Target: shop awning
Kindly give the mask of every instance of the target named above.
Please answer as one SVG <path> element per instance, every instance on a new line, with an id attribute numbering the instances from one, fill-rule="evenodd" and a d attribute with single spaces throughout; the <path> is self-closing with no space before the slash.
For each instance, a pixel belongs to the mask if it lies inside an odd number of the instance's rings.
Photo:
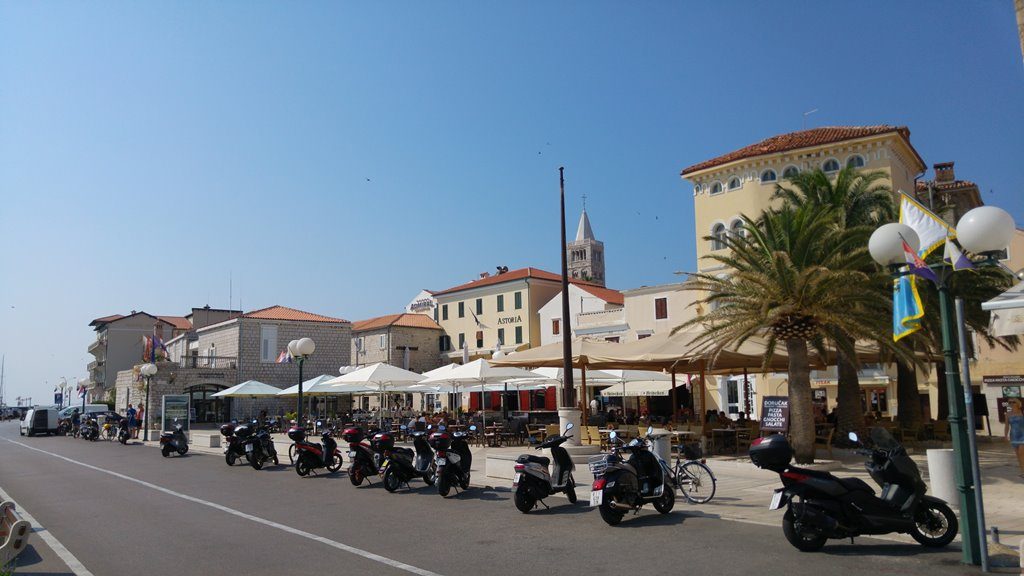
<path id="1" fill-rule="evenodd" d="M 1024 334 L 1024 282 L 1022 282 L 989 301 L 982 303 L 982 309 L 991 311 L 991 328 L 993 335 L 999 337 Z"/>
<path id="2" fill-rule="evenodd" d="M 672 386 L 671 382 L 657 381 L 643 381 L 641 382 L 630 382 L 623 385 L 616 384 L 600 391 L 601 396 L 614 397 L 622 397 L 623 395 L 631 397 L 648 396 L 662 396 L 666 397 L 670 395 Z"/>

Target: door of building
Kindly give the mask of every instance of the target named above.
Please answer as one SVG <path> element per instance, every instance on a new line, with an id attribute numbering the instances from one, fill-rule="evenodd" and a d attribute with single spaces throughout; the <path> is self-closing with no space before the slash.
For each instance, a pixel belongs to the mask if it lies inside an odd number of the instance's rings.
<path id="1" fill-rule="evenodd" d="M 212 397 L 213 394 L 226 388 L 225 386 L 209 384 L 191 386 L 184 392 L 190 396 L 190 404 L 194 413 L 194 422 L 199 423 L 216 423 L 229 421 L 231 412 L 231 398 L 218 398 Z"/>

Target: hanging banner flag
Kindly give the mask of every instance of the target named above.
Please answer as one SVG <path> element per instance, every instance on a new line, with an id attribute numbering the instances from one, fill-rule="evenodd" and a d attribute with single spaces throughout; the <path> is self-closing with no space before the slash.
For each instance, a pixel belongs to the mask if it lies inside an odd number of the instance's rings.
<path id="1" fill-rule="evenodd" d="M 895 342 L 913 333 L 920 329 L 920 320 L 924 315 L 924 309 L 916 284 L 916 277 L 921 276 L 937 282 L 934 272 L 926 266 L 924 259 L 950 237 L 955 237 L 955 230 L 939 217 L 911 197 L 900 191 L 900 205 L 899 222 L 907 225 L 914 229 L 920 239 L 920 247 L 916 254 L 904 241 L 904 250 L 912 275 L 899 278 L 893 283 L 893 337 Z"/>
<path id="2" fill-rule="evenodd" d="M 901 201 L 900 205 L 899 222 L 907 225 L 914 229 L 920 239 L 920 247 L 917 253 L 921 258 L 925 258 L 938 247 L 942 246 L 947 237 L 956 237 L 955 229 L 948 225 L 944 220 L 904 193 L 900 192 Z"/>
<path id="3" fill-rule="evenodd" d="M 951 239 L 947 238 L 945 242 L 944 258 L 944 262 L 951 265 L 952 269 L 955 271 L 966 269 L 975 269 L 974 263 L 964 255 Z"/>

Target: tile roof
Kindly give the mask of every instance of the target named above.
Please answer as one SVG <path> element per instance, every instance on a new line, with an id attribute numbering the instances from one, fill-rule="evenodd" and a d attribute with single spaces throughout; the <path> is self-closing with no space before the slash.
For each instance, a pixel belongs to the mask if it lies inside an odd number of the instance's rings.
<path id="1" fill-rule="evenodd" d="M 92 326 L 104 324 L 126 317 L 123 315 L 119 314 L 111 315 L 95 319 L 90 322 L 89 326 Z"/>
<path id="2" fill-rule="evenodd" d="M 605 288 L 587 283 L 571 282 L 575 286 L 611 304 L 624 305 L 624 300 L 623 294 L 617 290 Z"/>
<path id="3" fill-rule="evenodd" d="M 320 315 L 282 306 L 277 305 L 243 314 L 242 317 L 248 318 L 272 320 L 299 321 L 333 323 L 339 323 L 348 322 L 347 320 Z"/>
<path id="4" fill-rule="evenodd" d="M 535 278 L 554 281 L 560 281 L 562 276 L 536 268 L 529 267 L 509 271 L 502 274 L 493 275 L 466 283 L 444 290 L 435 293 L 435 296 L 448 294 L 479 287 L 486 286 L 528 278 Z"/>
<path id="5" fill-rule="evenodd" d="M 823 127 L 805 130 L 774 136 L 748 146 L 685 168 L 681 172 L 682 176 L 735 161 L 764 155 L 824 145 L 842 141 L 895 132 L 902 137 L 924 167 L 924 162 L 910 144 L 910 130 L 905 126 L 876 125 L 872 126 Z"/>
<path id="6" fill-rule="evenodd" d="M 971 181 L 963 180 L 953 180 L 955 181 L 939 182 L 926 182 L 918 181 L 916 184 L 916 190 L 919 192 L 928 192 L 928 184 L 932 184 L 934 190 L 938 191 L 949 190 L 954 190 L 968 188 L 977 188 L 977 184 Z"/>
<path id="7" fill-rule="evenodd" d="M 186 317 L 178 316 L 159 316 L 158 314 L 157 318 L 170 324 L 177 330 L 191 330 L 192 324 Z"/>
<path id="8" fill-rule="evenodd" d="M 423 314 L 405 313 L 382 316 L 365 320 L 354 322 L 352 326 L 353 331 L 361 331 L 379 328 L 389 326 L 393 326 L 434 329 L 441 330 L 441 326 L 428 316 Z"/>

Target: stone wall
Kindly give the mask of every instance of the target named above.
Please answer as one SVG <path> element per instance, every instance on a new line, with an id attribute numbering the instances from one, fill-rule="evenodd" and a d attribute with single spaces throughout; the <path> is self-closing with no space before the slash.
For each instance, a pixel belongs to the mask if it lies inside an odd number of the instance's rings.
<path id="1" fill-rule="evenodd" d="M 338 375 L 340 366 L 350 365 L 351 327 L 349 323 L 330 323 L 265 320 L 242 318 L 239 323 L 240 331 L 239 381 L 255 380 L 281 388 L 285 388 L 298 383 L 298 368 L 296 363 L 262 362 L 260 352 L 260 325 L 277 325 L 277 351 L 285 350 L 291 340 L 307 337 L 312 338 L 316 345 L 315 353 L 303 363 L 303 379 L 309 379 L 322 374 Z"/>

